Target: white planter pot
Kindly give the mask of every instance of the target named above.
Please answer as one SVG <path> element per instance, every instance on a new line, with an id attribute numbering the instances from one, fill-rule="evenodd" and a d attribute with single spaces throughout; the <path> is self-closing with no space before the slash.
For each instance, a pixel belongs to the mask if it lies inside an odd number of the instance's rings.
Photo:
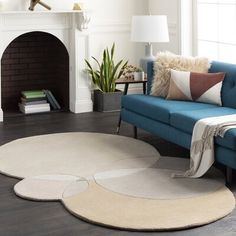
<path id="1" fill-rule="evenodd" d="M 134 72 L 134 79 L 135 81 L 139 81 L 144 80 L 144 72 Z"/>

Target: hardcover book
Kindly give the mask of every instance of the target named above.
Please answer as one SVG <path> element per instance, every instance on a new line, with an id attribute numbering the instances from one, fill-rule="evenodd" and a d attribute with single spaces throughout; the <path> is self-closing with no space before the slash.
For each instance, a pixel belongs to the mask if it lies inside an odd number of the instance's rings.
<path id="1" fill-rule="evenodd" d="M 48 100 L 48 101 L 54 110 L 58 110 L 62 108 L 61 107 L 54 96 L 53 95 L 51 91 L 49 90 L 43 90 L 46 95 L 46 97 Z"/>
<path id="2" fill-rule="evenodd" d="M 46 112 L 50 111 L 50 106 L 47 102 L 47 104 L 40 104 L 36 105 L 26 106 L 22 104 L 19 104 L 19 108 L 22 113 L 29 114 L 44 112 Z"/>
<path id="3" fill-rule="evenodd" d="M 28 99 L 33 98 L 42 98 L 46 97 L 45 93 L 41 90 L 31 90 L 29 91 L 22 91 L 21 94 L 22 94 L 24 98 Z"/>

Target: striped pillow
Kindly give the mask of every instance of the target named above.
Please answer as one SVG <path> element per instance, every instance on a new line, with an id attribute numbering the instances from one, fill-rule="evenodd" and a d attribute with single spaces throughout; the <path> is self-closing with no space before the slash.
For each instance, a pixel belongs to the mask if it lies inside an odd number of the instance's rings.
<path id="1" fill-rule="evenodd" d="M 221 92 L 222 84 L 226 73 L 221 72 L 217 73 L 205 73 L 185 72 L 181 71 L 171 70 L 170 86 L 168 92 L 167 99 L 172 100 L 185 100 L 201 102 L 214 104 L 222 106 L 221 96 Z"/>

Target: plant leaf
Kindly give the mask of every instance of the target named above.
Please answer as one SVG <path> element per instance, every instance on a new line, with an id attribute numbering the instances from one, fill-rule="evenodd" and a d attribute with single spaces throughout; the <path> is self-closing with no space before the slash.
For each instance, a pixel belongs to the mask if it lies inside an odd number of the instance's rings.
<path id="1" fill-rule="evenodd" d="M 113 61 L 115 49 L 115 44 L 114 42 L 111 50 L 111 57 Z"/>
<path id="2" fill-rule="evenodd" d="M 122 67 L 118 75 L 118 80 L 120 78 L 124 71 L 124 70 L 128 63 L 128 61 L 126 61 L 124 65 Z"/>
<path id="3" fill-rule="evenodd" d="M 94 57 L 91 58 L 96 62 L 98 68 L 94 69 L 91 65 L 88 60 L 85 60 L 86 66 L 87 64 L 87 68 L 86 70 L 91 77 L 92 81 L 97 88 L 98 89 L 103 92 L 114 92 L 116 88 L 116 86 L 115 81 L 122 75 L 124 68 L 127 64 L 129 62 L 126 62 L 122 67 L 123 60 L 119 61 L 116 65 L 114 62 L 115 47 L 115 43 L 114 42 L 110 51 L 107 47 L 104 49 L 103 53 L 103 57 L 101 63 Z"/>
<path id="4" fill-rule="evenodd" d="M 101 66 L 98 60 L 94 57 L 92 57 L 94 61 L 96 61 L 97 64 L 100 69 Z"/>
<path id="5" fill-rule="evenodd" d="M 85 59 L 85 62 L 91 71 L 92 69 L 93 71 L 92 67 L 89 62 Z"/>

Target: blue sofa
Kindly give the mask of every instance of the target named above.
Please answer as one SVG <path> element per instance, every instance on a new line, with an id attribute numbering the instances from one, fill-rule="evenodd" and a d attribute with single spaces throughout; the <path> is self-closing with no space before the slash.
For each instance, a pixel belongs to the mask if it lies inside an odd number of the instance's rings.
<path id="1" fill-rule="evenodd" d="M 215 105 L 209 104 L 186 101 L 182 101 L 166 100 L 162 98 L 149 95 L 153 77 L 153 63 L 148 63 L 148 76 L 147 95 L 143 95 L 139 94 L 135 95 L 127 95 L 122 97 L 122 102 L 121 117 L 122 121 L 128 122 L 134 126 L 145 130 L 164 139 L 188 149 L 190 149 L 192 132 L 195 124 L 199 119 L 210 117 L 234 114 L 236 114 L 236 65 L 214 61 L 213 61 L 209 70 L 209 73 L 220 72 L 225 72 L 226 74 L 222 89 L 222 98 L 223 106 L 221 107 Z M 215 138 L 215 155 L 216 161 L 230 168 L 236 169 L 236 129 L 231 129 L 226 133 L 224 138 L 219 137 Z"/>

